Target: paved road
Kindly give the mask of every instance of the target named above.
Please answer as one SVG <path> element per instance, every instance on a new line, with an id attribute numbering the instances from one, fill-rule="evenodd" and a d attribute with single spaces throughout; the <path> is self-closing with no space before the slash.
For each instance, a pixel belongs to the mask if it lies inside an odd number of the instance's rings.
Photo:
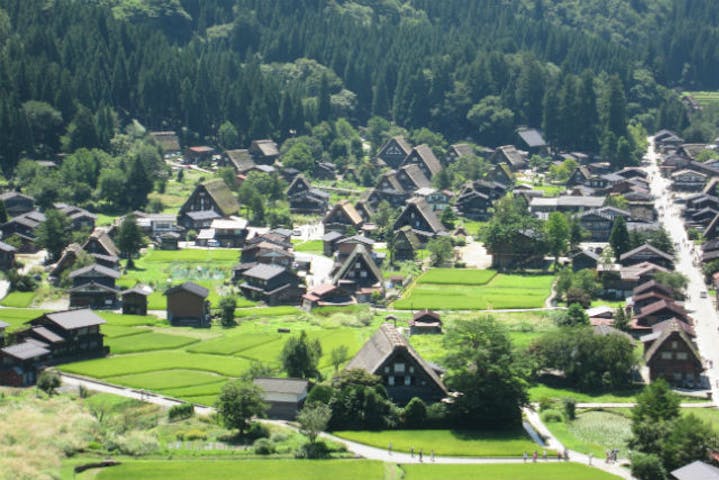
<path id="1" fill-rule="evenodd" d="M 699 267 L 693 263 L 695 255 L 693 242 L 689 242 L 684 226 L 679 205 L 673 202 L 670 188 L 670 181 L 660 175 L 658 165 L 658 155 L 654 149 L 653 138 L 649 138 L 650 143 L 647 154 L 650 163 L 647 169 L 650 176 L 651 193 L 656 197 L 656 203 L 659 207 L 659 221 L 669 233 L 674 243 L 680 246 L 676 249 L 677 261 L 674 269 L 684 274 L 689 280 L 685 307 L 691 312 L 697 336 L 697 343 L 701 354 L 711 368 L 707 368 L 706 372 L 715 404 L 719 391 L 717 380 L 719 376 L 719 317 L 710 298 L 701 298 L 700 294 L 707 291 L 707 287 L 704 282 L 704 277 Z"/>
<path id="2" fill-rule="evenodd" d="M 178 400 L 138 390 L 105 383 L 70 374 L 60 373 L 64 387 L 76 388 L 82 385 L 89 390 L 103 392 L 147 402 L 167 408 L 182 403 Z M 339 438 L 323 432 L 322 437 L 346 445 L 349 451 L 363 458 L 393 463 L 420 463 L 419 456 L 400 452 L 391 452 L 386 449 L 381 449 Z M 452 464 L 512 464 L 525 463 L 522 458 L 454 457 L 445 457 L 437 456 L 432 458 L 431 452 L 423 452 L 423 463 Z M 547 439 L 546 444 L 548 450 L 564 451 L 563 446 L 549 431 L 543 424 L 538 414 L 531 409 L 525 407 L 524 414 L 529 424 L 543 437 Z M 627 471 L 615 465 L 606 464 L 601 460 L 594 459 L 592 466 L 614 474 L 626 480 L 633 480 Z M 569 451 L 569 461 L 586 464 L 590 461 L 587 456 L 579 452 Z M 198 415 L 208 415 L 215 412 L 214 408 L 195 406 L 195 410 Z M 261 420 L 263 422 L 278 424 L 291 428 L 297 427 L 285 421 Z M 547 461 L 557 461 L 551 454 Z M 537 450 L 541 457 L 542 447 L 538 446 Z M 531 459 L 527 462 L 527 468 L 531 468 Z M 539 462 L 544 463 L 540 458 Z"/>

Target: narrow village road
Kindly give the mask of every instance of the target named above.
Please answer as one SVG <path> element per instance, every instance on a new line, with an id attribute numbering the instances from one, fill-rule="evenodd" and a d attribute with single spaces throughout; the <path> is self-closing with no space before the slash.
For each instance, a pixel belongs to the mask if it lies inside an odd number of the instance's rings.
<path id="1" fill-rule="evenodd" d="M 79 376 L 61 373 L 63 387 L 77 388 L 81 385 L 89 390 L 112 394 L 147 402 L 167 408 L 182 403 L 178 400 L 135 389 L 109 384 Z M 386 449 L 382 449 L 343 439 L 324 432 L 322 437 L 335 442 L 345 444 L 349 451 L 362 458 L 400 464 L 420 463 L 419 456 L 400 452 L 391 452 Z M 515 464 L 526 463 L 522 458 L 514 457 L 453 457 L 435 456 L 433 461 L 431 452 L 423 452 L 423 463 L 452 464 Z M 526 407 L 523 411 L 526 419 L 533 429 L 546 439 L 546 446 L 548 450 L 564 451 L 564 447 L 551 433 L 544 425 L 536 412 Z M 592 466 L 618 476 L 626 480 L 633 480 L 628 471 L 616 464 L 607 464 L 601 459 L 593 458 Z M 588 464 L 589 460 L 587 456 L 579 452 L 569 451 L 569 460 L 578 463 Z M 195 406 L 195 410 L 198 415 L 208 415 L 215 412 L 215 408 Z M 265 420 L 260 421 L 296 429 L 297 427 L 285 421 Z M 540 455 L 539 463 L 556 462 L 556 455 L 549 454 L 548 461 L 541 460 L 542 447 L 538 445 L 537 449 Z M 531 456 L 527 463 L 527 468 L 532 468 L 531 452 L 526 452 Z"/>
<path id="2" fill-rule="evenodd" d="M 653 139 L 651 136 L 647 154 L 650 163 L 646 170 L 649 174 L 651 191 L 656 199 L 655 203 L 659 211 L 659 220 L 669 234 L 676 246 L 677 261 L 674 269 L 688 277 L 687 298 L 684 305 L 694 320 L 694 325 L 697 336 L 697 342 L 700 353 L 705 360 L 708 383 L 707 387 L 712 391 L 712 398 L 715 405 L 719 389 L 717 383 L 719 376 L 719 318 L 710 298 L 706 294 L 702 295 L 707 289 L 699 264 L 694 264 L 695 255 L 700 249 L 694 246 L 693 242 L 689 241 L 685 230 L 680 206 L 673 201 L 669 180 L 661 176 L 658 165 L 658 154 L 655 150 Z"/>

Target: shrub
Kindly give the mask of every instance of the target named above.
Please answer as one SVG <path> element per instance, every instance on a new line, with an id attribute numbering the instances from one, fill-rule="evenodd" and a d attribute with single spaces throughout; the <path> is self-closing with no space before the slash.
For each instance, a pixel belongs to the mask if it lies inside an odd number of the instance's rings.
<path id="1" fill-rule="evenodd" d="M 246 439 L 254 440 L 262 438 L 269 438 L 270 433 L 268 428 L 262 424 L 258 422 L 253 422 L 250 426 L 245 435 Z"/>
<path id="2" fill-rule="evenodd" d="M 280 431 L 281 432 L 276 432 L 271 435 L 270 439 L 275 443 L 281 443 L 286 441 L 289 439 L 289 435 L 287 433 Z"/>
<path id="3" fill-rule="evenodd" d="M 54 394 L 56 389 L 61 386 L 61 380 L 59 375 L 56 371 L 50 370 L 45 370 L 39 375 L 37 382 L 37 388 L 41 390 L 50 396 Z"/>
<path id="4" fill-rule="evenodd" d="M 568 420 L 572 420 L 576 419 L 576 400 L 572 398 L 565 398 L 563 401 L 564 414 Z"/>
<path id="5" fill-rule="evenodd" d="M 330 450 L 326 444 L 322 440 L 314 443 L 306 443 L 296 450 L 295 454 L 295 458 L 302 459 L 322 459 L 330 457 Z"/>
<path id="6" fill-rule="evenodd" d="M 192 429 L 185 432 L 178 432 L 176 436 L 178 440 L 183 441 L 181 440 L 190 441 L 203 440 L 207 440 L 207 434 L 205 431 L 197 429 Z"/>
<path id="7" fill-rule="evenodd" d="M 334 390 L 330 385 L 322 384 L 318 384 L 313 387 L 310 391 L 307 397 L 306 403 L 313 403 L 318 402 L 322 403 L 329 404 L 333 396 Z"/>
<path id="8" fill-rule="evenodd" d="M 539 400 L 539 411 L 541 412 L 550 409 L 554 408 L 554 402 L 551 398 L 547 397 L 541 397 Z"/>
<path id="9" fill-rule="evenodd" d="M 666 471 L 663 466 L 661 459 L 657 455 L 651 454 L 647 454 L 635 453 L 632 457 L 632 461 L 631 472 L 633 476 L 639 480 L 666 480 L 667 476 Z"/>
<path id="10" fill-rule="evenodd" d="M 447 405 L 443 403 L 439 402 L 430 405 L 427 409 L 427 426 L 436 428 L 439 427 L 445 427 L 447 423 L 448 417 L 448 412 Z"/>
<path id="11" fill-rule="evenodd" d="M 542 421 L 546 423 L 558 423 L 563 421 L 562 413 L 556 410 L 549 409 L 542 412 L 541 417 Z"/>
<path id="12" fill-rule="evenodd" d="M 194 406 L 190 403 L 183 403 L 181 404 L 172 406 L 168 411 L 168 420 L 173 421 L 189 418 L 194 415 Z"/>
<path id="13" fill-rule="evenodd" d="M 133 456 L 141 456 L 151 454 L 158 450 L 159 446 L 157 439 L 147 432 L 133 431 L 125 435 L 112 438 L 108 441 L 107 450 L 115 450 L 122 454 Z"/>
<path id="14" fill-rule="evenodd" d="M 410 401 L 405 407 L 402 412 L 402 416 L 403 422 L 406 428 L 421 428 L 426 424 L 427 416 L 427 408 L 425 404 L 421 399 L 414 397 Z"/>
<path id="15" fill-rule="evenodd" d="M 79 397 L 84 399 L 89 397 L 89 391 L 84 385 L 80 384 L 79 386 L 78 384 L 78 395 Z"/>
<path id="16" fill-rule="evenodd" d="M 275 444 L 270 440 L 266 438 L 260 438 L 255 441 L 253 445 L 254 450 L 255 454 L 262 455 L 269 455 L 275 453 L 276 449 Z"/>

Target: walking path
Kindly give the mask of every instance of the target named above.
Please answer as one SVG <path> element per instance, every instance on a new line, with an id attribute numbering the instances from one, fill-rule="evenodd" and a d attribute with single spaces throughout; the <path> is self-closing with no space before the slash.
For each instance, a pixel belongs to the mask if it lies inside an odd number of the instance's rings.
<path id="1" fill-rule="evenodd" d="M 179 400 L 143 391 L 110 384 L 74 375 L 60 373 L 63 385 L 72 388 L 77 388 L 81 385 L 90 390 L 108 393 L 147 402 L 167 408 L 183 403 Z M 363 458 L 385 462 L 406 464 L 411 463 L 420 463 L 419 456 L 401 452 L 396 452 L 374 447 L 337 437 L 323 432 L 322 437 L 335 442 L 345 444 L 350 452 Z M 424 451 L 423 456 L 423 463 L 451 464 L 514 464 L 525 463 L 522 458 L 502 457 L 498 458 L 484 457 L 457 457 L 435 456 L 433 461 L 431 452 Z M 545 440 L 546 449 L 564 452 L 564 447 L 551 433 L 544 425 L 536 412 L 526 407 L 523 411 L 528 422 Z M 600 459 L 594 459 L 592 466 L 627 480 L 634 480 L 627 470 L 613 464 L 606 464 Z M 569 451 L 569 460 L 573 462 L 588 464 L 590 458 L 579 452 Z M 215 412 L 215 408 L 200 406 L 195 406 L 195 412 L 199 415 L 208 415 Z M 291 428 L 297 427 L 285 421 L 259 420 L 263 422 L 281 425 Z M 556 461 L 556 453 L 554 457 L 550 455 L 548 461 Z M 531 464 L 531 459 L 526 463 Z M 538 444 L 538 450 L 542 448 Z"/>
<path id="2" fill-rule="evenodd" d="M 708 290 L 698 263 L 694 264 L 694 255 L 695 245 L 688 239 L 682 218 L 680 207 L 673 200 L 673 195 L 670 190 L 670 181 L 661 175 L 658 166 L 658 156 L 654 148 L 653 138 L 650 137 L 647 155 L 651 164 L 647 168 L 650 178 L 651 193 L 656 197 L 656 203 L 659 207 L 659 221 L 668 232 L 677 247 L 676 252 L 677 261 L 675 265 L 675 270 L 685 275 L 689 279 L 685 308 L 690 311 L 693 319 L 699 349 L 707 367 L 705 372 L 709 383 L 708 387 L 712 390 L 712 397 L 716 403 L 719 388 L 717 384 L 719 377 L 719 317 L 711 301 L 705 293 L 702 299 L 702 293 Z"/>

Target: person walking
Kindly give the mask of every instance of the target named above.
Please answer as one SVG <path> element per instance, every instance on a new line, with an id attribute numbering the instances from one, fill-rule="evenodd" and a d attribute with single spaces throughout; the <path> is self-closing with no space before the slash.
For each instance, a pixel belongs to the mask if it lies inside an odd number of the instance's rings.
<path id="1" fill-rule="evenodd" d="M 435 463 L 435 454 L 434 450 L 431 450 L 431 462 Z"/>
<path id="2" fill-rule="evenodd" d="M 412 446 L 410 449 L 410 454 L 411 458 L 414 458 L 414 449 Z"/>
<path id="3" fill-rule="evenodd" d="M 423 453 L 421 449 L 420 448 L 418 455 L 420 464 L 421 463 L 423 462 Z"/>
<path id="4" fill-rule="evenodd" d="M 389 442 L 388 447 L 388 454 L 391 455 L 392 455 L 392 444 L 393 443 Z"/>
<path id="5" fill-rule="evenodd" d="M 592 464 L 593 454 L 591 453 L 589 453 L 588 458 L 588 465 L 591 466 Z"/>
<path id="6" fill-rule="evenodd" d="M 542 457 L 543 461 L 547 461 L 547 453 L 546 449 L 543 449 Z"/>
<path id="7" fill-rule="evenodd" d="M 523 454 L 523 462 L 526 463 L 528 458 L 528 455 L 526 451 Z"/>
<path id="8" fill-rule="evenodd" d="M 538 454 L 536 450 L 533 453 L 532 459 L 533 463 L 535 463 L 537 462 Z"/>

